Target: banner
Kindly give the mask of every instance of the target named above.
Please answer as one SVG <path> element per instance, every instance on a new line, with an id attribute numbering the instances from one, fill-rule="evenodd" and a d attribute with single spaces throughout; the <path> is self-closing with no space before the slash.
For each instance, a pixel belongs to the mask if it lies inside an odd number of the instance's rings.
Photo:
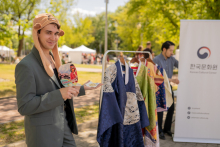
<path id="1" fill-rule="evenodd" d="M 218 108 L 220 108 L 220 63 L 220 20 L 182 20 L 180 27 L 180 49 L 179 72 L 179 77 L 180 83 L 178 87 L 177 100 L 176 113 L 175 124 L 174 141 L 179 142 L 188 142 L 211 143 L 220 143 L 220 112 Z"/>

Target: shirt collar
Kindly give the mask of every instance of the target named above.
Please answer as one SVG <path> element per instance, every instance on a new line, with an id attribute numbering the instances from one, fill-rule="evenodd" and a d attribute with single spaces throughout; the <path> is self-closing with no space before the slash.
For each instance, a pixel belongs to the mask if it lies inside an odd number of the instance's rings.
<path id="1" fill-rule="evenodd" d="M 160 55 L 162 59 L 166 60 L 167 59 L 163 56 L 162 52 Z"/>

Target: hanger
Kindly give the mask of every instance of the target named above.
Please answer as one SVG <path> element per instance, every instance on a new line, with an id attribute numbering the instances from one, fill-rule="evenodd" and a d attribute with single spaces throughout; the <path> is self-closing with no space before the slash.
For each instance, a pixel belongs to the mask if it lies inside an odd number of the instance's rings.
<path id="1" fill-rule="evenodd" d="M 120 62 L 125 65 L 125 61 L 123 56 L 121 57 L 120 58 Z"/>
<path id="2" fill-rule="evenodd" d="M 120 62 L 125 65 L 125 62 L 122 51 L 120 54 Z"/>
<path id="3" fill-rule="evenodd" d="M 133 60 L 130 61 L 130 63 L 135 63 L 136 61 L 139 65 L 139 60 L 135 57 L 131 59 Z"/>
<path id="4" fill-rule="evenodd" d="M 140 58 L 141 63 L 142 62 L 145 62 L 145 58 L 141 57 L 143 58 Z"/>

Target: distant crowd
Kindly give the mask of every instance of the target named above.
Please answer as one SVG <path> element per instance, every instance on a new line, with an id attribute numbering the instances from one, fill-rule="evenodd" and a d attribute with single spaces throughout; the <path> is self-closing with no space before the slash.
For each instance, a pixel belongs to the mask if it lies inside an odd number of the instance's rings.
<path id="1" fill-rule="evenodd" d="M 81 64 L 96 64 L 98 65 L 102 64 L 103 56 L 103 54 L 98 54 L 94 53 L 96 54 L 91 53 L 91 54 L 82 53 L 82 60 Z M 62 64 L 68 63 L 68 55 L 69 57 L 68 53 L 63 53 L 62 56 L 62 60 L 61 58 Z M 109 63 L 109 59 L 107 55 L 107 60 Z"/>

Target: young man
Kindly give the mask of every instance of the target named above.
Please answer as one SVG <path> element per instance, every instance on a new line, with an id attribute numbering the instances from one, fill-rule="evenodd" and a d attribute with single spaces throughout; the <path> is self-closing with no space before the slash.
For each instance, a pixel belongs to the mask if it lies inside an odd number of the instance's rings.
<path id="1" fill-rule="evenodd" d="M 150 49 L 151 50 L 152 58 L 153 59 L 155 55 L 153 51 L 152 53 L 151 42 L 152 41 L 147 41 L 146 45 L 147 45 L 145 49 L 149 49 L 148 50 Z"/>
<path id="2" fill-rule="evenodd" d="M 165 70 L 170 82 L 172 82 L 176 84 L 179 84 L 179 80 L 177 79 L 172 79 L 173 71 L 173 67 L 177 67 L 178 69 L 178 61 L 173 57 L 172 57 L 175 45 L 173 42 L 167 41 L 162 45 L 161 49 L 162 51 L 160 55 L 156 56 L 153 60 L 153 62 L 157 64 Z M 168 110 L 164 126 L 164 129 L 162 129 L 163 116 L 163 112 L 158 112 L 158 124 L 159 130 L 160 136 L 159 134 L 160 139 L 165 139 L 164 133 L 166 133 L 170 136 L 172 136 L 171 129 L 172 119 L 174 111 L 174 95 L 172 90 L 172 93 L 173 103 L 171 106 Z M 172 87 L 170 88 L 172 89 Z"/>
<path id="3" fill-rule="evenodd" d="M 25 116 L 25 126 L 26 142 L 28 147 L 76 147 L 72 133 L 78 134 L 77 126 L 74 111 L 72 97 L 76 96 L 85 95 L 85 90 L 89 90 L 93 89 L 82 85 L 80 88 L 68 87 L 64 88 L 58 77 L 58 70 L 61 65 L 61 61 L 58 52 L 57 44 L 59 37 L 64 35 L 64 31 L 60 30 L 60 25 L 57 19 L 50 14 L 41 14 L 36 16 L 33 22 L 33 29 L 32 33 L 34 42 L 34 46 L 30 54 L 21 60 L 17 65 L 15 71 L 15 80 L 17 92 L 17 100 L 18 110 L 20 114 Z M 100 84 L 96 88 L 102 85 Z M 52 53 L 49 51 L 52 50 Z"/>
<path id="4" fill-rule="evenodd" d="M 145 47 L 151 49 L 151 41 L 147 41 L 146 45 L 148 45 Z"/>

